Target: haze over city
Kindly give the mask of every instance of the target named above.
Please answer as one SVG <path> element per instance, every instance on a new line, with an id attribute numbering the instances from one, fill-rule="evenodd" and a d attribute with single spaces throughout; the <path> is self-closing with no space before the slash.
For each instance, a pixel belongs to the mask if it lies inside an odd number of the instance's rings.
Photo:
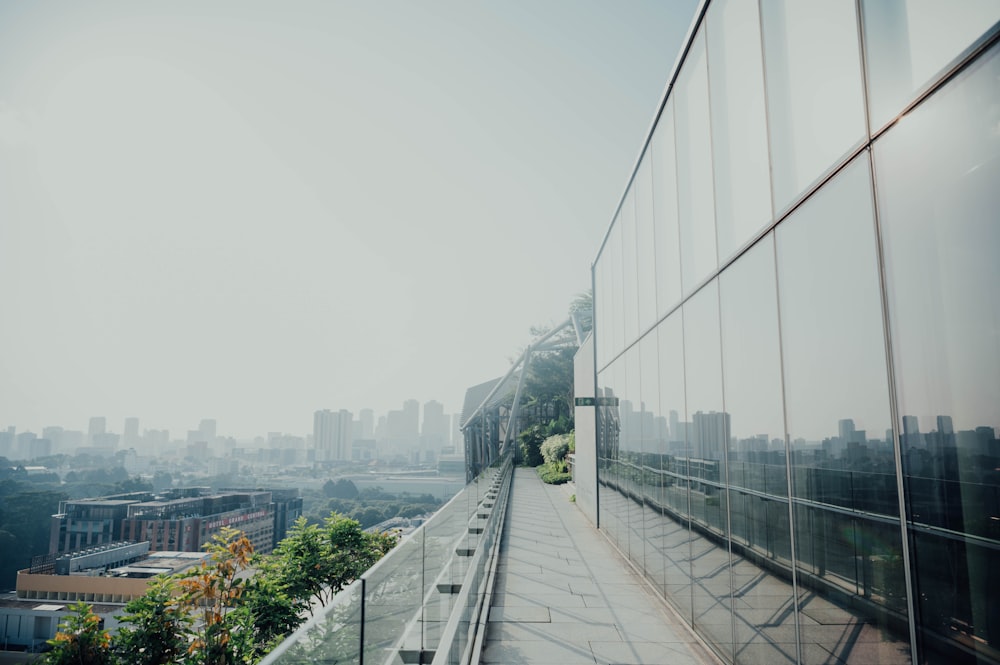
<path id="1" fill-rule="evenodd" d="M 0 425 L 39 432 L 51 423 L 82 430 L 93 415 L 115 423 L 137 416 L 145 427 L 184 432 L 213 417 L 230 436 L 249 437 L 270 431 L 309 432 L 316 409 L 392 410 L 408 399 L 437 400 L 457 412 L 466 387 L 503 373 L 534 325 L 558 323 L 575 295 L 588 290 L 595 242 L 607 228 L 694 9 L 694 2 L 562 3 L 306 3 L 288 6 L 260 3 L 58 6 L 3 4 L 0 11 L 0 292 L 5 314 L 0 339 Z"/>

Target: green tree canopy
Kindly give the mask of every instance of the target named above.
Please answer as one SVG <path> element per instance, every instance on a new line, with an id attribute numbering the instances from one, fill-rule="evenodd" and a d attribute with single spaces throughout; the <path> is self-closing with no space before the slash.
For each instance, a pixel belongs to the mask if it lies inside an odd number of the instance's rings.
<path id="1" fill-rule="evenodd" d="M 391 534 L 370 534 L 363 531 L 358 522 L 333 512 L 321 526 L 307 523 L 305 517 L 300 517 L 274 552 L 274 573 L 281 587 L 292 597 L 312 599 L 323 607 L 340 591 L 362 574 L 395 545 L 397 538 Z"/>
<path id="2" fill-rule="evenodd" d="M 39 661 L 47 665 L 112 665 L 114 661 L 110 646 L 111 637 L 108 631 L 104 630 L 100 619 L 92 610 L 92 606 L 83 602 L 67 606 L 74 614 L 68 615 L 60 624 L 55 637 L 47 643 L 53 648 Z"/>

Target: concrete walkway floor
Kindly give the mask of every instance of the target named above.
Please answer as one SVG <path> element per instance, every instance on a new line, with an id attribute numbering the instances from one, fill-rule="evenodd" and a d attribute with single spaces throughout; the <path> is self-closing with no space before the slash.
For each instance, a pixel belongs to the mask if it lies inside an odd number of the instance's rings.
<path id="1" fill-rule="evenodd" d="M 544 485 L 533 469 L 515 469 L 497 576 L 481 663 L 536 664 L 552 665 L 578 663 L 690 665 L 714 665 L 719 662 L 649 589 L 612 545 L 585 518 L 562 487 Z"/>

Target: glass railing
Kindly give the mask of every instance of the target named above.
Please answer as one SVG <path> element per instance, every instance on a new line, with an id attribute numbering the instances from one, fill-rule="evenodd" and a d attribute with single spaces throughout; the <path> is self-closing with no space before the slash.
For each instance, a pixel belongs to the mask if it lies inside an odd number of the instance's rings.
<path id="1" fill-rule="evenodd" d="M 303 665 L 307 663 L 353 663 L 375 665 L 394 663 L 452 663 L 469 662 L 486 599 L 485 595 L 504 513 L 512 466 L 509 457 L 486 470 L 356 581 L 341 592 L 262 661 L 262 665 Z"/>

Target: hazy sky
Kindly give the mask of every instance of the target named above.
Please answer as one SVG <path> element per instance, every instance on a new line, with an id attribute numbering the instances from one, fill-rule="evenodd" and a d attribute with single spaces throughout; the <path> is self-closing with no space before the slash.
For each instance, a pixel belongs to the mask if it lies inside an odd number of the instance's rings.
<path id="1" fill-rule="evenodd" d="M 205 417 L 218 418 L 220 435 L 250 436 L 268 431 L 310 432 L 314 409 L 398 409 L 405 398 L 436 399 L 457 412 L 466 387 L 503 373 L 534 325 L 561 321 L 573 296 L 589 288 L 589 268 L 635 160 L 694 10 L 695 1 L 497 0 L 493 2 L 318 2 L 0 3 L 0 425 L 35 430 L 50 424 L 85 430 L 89 416 L 104 415 L 115 432 L 126 416 L 139 416 L 141 428 L 170 428 L 179 437 Z"/>

